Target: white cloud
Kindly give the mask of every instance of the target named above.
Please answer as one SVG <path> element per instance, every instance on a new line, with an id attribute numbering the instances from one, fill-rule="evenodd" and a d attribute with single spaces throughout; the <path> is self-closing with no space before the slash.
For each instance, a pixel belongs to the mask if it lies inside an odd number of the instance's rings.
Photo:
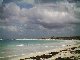
<path id="1" fill-rule="evenodd" d="M 20 7 L 18 6 L 14 3 L 9 3 L 8 5 L 7 3 L 4 9 L 4 11 L 7 15 L 11 16 L 10 15 L 18 16 L 20 12 Z"/>
<path id="2" fill-rule="evenodd" d="M 18 30 L 19 29 L 15 26 L 9 26 L 8 29 L 10 31 L 12 31 L 15 32 L 13 31 L 17 32 Z"/>
<path id="3" fill-rule="evenodd" d="M 15 26 L 0 26 L 0 28 L 1 28 L 8 31 L 14 32 L 18 32 L 20 30 Z"/>
<path id="4" fill-rule="evenodd" d="M 7 18 L 8 20 L 15 24 L 14 22 L 17 21 L 15 22 L 20 22 L 20 23 L 25 25 L 26 24 L 28 23 L 30 25 L 29 28 L 30 26 L 33 27 L 32 24 L 34 25 L 35 24 L 40 27 L 41 26 L 43 26 L 39 29 L 43 28 L 44 30 L 44 28 L 53 29 L 59 28 L 60 30 L 60 28 L 69 27 L 73 25 L 69 23 L 74 23 L 78 21 L 74 16 L 74 15 L 69 12 L 65 10 L 65 6 L 61 7 L 60 8 L 62 9 L 58 10 L 60 5 L 58 5 L 56 6 L 55 4 L 55 7 L 53 3 L 53 7 L 47 6 L 43 7 L 45 6 L 36 6 L 32 8 L 29 9 L 23 8 L 22 9 L 14 3 L 8 3 L 10 4 L 6 4 L 6 6 L 4 8 L 5 14 L 6 12 Z M 10 28 L 15 31 L 16 31 L 16 28 Z M 51 3 L 50 5 L 52 6 Z M 35 28 L 37 28 L 36 26 Z"/>

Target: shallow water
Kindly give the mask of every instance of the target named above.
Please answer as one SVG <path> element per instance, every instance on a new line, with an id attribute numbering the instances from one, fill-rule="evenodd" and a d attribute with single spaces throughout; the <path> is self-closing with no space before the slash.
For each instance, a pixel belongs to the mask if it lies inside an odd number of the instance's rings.
<path id="1" fill-rule="evenodd" d="M 38 52 L 42 52 L 53 49 L 60 47 L 62 47 L 66 45 L 66 44 L 70 44 L 74 41 L 70 41 L 64 40 L 66 41 L 62 40 L 1 40 L 0 43 L 0 60 L 7 60 L 17 57 L 24 55 L 29 55 L 27 54 Z"/>

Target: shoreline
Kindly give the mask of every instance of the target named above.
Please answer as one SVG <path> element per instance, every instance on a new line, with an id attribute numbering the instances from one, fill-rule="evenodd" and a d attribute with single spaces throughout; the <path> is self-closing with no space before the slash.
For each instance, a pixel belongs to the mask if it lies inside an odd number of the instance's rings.
<path id="1" fill-rule="evenodd" d="M 58 59 L 59 60 L 60 58 L 66 58 L 67 57 L 69 59 L 69 58 L 71 59 L 74 59 L 76 55 L 76 53 L 74 57 L 74 54 L 72 54 L 76 52 L 76 49 L 78 49 L 79 46 L 79 51 L 80 51 L 80 44 L 77 45 L 77 44 L 76 45 L 75 44 L 68 44 L 62 48 L 57 48 L 52 50 L 46 51 L 45 52 L 36 52 L 36 53 L 32 53 L 28 55 L 21 56 L 11 60 L 55 60 Z M 72 58 L 69 57 L 72 57 Z M 64 54 L 63 54 L 64 53 Z M 80 55 L 80 54 L 79 54 Z M 65 55 L 65 56 L 64 56 Z M 59 58 L 59 59 L 58 58 Z"/>

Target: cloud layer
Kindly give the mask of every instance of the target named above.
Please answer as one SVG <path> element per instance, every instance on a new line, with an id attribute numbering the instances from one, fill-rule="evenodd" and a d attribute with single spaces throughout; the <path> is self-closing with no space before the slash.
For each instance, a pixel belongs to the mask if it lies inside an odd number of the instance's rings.
<path id="1" fill-rule="evenodd" d="M 36 5 L 31 8 L 27 9 L 29 8 L 21 8 L 20 5 L 17 4 L 13 2 L 9 2 L 11 3 L 5 4 L 4 11 L 5 18 L 4 20 L 0 20 L 0 26 L 2 23 L 2 27 L 1 25 L 0 28 L 4 29 L 6 31 L 14 33 L 23 34 L 23 36 L 28 35 L 28 36 L 30 35 L 35 36 L 33 35 L 37 36 L 37 34 L 43 33 L 41 34 L 46 36 L 46 34 L 48 35 L 52 34 L 50 35 L 55 34 L 55 35 L 58 34 L 56 35 L 60 34 L 65 35 L 63 34 L 69 35 L 67 34 L 71 35 L 69 34 L 74 34 L 75 28 L 76 25 L 80 24 L 79 22 L 80 22 L 78 18 L 76 16 L 74 12 L 74 4 L 65 3 L 51 4 L 53 3 L 48 4 L 50 3 L 40 5 Z M 5 23 L 7 24 L 4 24 Z"/>

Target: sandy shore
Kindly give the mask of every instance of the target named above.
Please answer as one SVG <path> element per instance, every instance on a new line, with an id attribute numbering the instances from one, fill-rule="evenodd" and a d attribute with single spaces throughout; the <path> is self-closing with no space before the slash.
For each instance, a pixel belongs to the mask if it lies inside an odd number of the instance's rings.
<path id="1" fill-rule="evenodd" d="M 28 55 L 23 56 L 13 59 L 14 60 L 80 60 L 80 44 L 74 44 L 76 45 L 70 44 L 72 45 L 69 44 L 67 45 L 62 48 L 58 48 L 51 50 L 43 52 L 40 52 L 32 53 Z"/>

